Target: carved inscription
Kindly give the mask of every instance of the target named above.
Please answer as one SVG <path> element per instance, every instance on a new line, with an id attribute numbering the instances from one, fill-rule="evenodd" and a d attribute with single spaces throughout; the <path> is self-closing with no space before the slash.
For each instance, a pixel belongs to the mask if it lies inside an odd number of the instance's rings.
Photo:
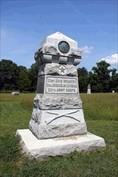
<path id="1" fill-rule="evenodd" d="M 46 93 L 52 93 L 50 94 L 55 93 L 78 93 L 78 82 L 76 76 L 75 78 L 73 77 L 74 78 L 62 77 L 46 77 L 46 82 L 45 89 Z"/>

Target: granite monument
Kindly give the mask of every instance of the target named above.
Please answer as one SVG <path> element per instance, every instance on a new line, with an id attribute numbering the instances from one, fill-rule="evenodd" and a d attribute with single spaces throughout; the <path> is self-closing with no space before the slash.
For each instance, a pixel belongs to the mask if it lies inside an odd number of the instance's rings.
<path id="1" fill-rule="evenodd" d="M 48 36 L 41 44 L 40 48 L 38 50 L 35 54 L 35 59 L 39 67 L 38 79 L 37 86 L 37 93 L 34 99 L 34 103 L 32 115 L 31 119 L 29 123 L 29 129 L 23 130 L 17 130 L 17 134 L 20 138 L 23 146 L 23 151 L 29 155 L 36 158 L 42 158 L 46 156 L 53 156 L 67 154 L 73 151 L 87 151 L 103 147 L 105 146 L 105 142 L 103 138 L 94 135 L 87 132 L 87 126 L 85 121 L 83 112 L 82 103 L 79 93 L 79 89 L 77 71 L 76 65 L 80 64 L 82 57 L 82 52 L 80 48 L 78 48 L 78 43 L 74 40 L 68 37 L 61 33 L 57 32 L 53 34 Z"/>

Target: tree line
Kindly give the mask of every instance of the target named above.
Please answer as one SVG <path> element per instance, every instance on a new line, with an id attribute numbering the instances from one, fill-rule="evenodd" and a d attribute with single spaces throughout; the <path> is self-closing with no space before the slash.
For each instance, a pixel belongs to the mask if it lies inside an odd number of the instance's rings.
<path id="1" fill-rule="evenodd" d="M 0 90 L 3 91 L 7 92 L 8 91 L 12 91 L 16 90 L 22 92 L 34 92 L 36 90 L 37 78 L 38 72 L 38 68 L 37 64 L 32 64 L 30 68 L 28 69 L 24 66 L 17 66 L 14 62 L 10 60 L 2 59 L 0 62 Z"/>
<path id="2" fill-rule="evenodd" d="M 19 66 L 12 61 L 13 60 L 2 59 L 0 62 L 0 89 L 2 92 L 15 91 L 13 90 L 23 92 L 32 92 L 36 91 L 37 81 L 38 75 L 38 71 L 39 69 L 37 64 L 36 63 L 32 64 L 30 68 L 28 69 L 24 66 Z M 86 68 L 82 67 L 83 68 L 78 68 L 78 71 L 79 89 L 81 93 L 86 93 L 88 84 L 90 84 L 92 92 L 96 92 L 100 93 L 105 92 L 110 92 L 114 90 L 116 92 L 118 92 L 118 74 L 116 69 L 115 68 L 111 69 L 109 69 L 110 64 L 104 61 L 99 61 L 101 62 L 96 63 L 96 67 L 95 65 L 89 73 Z"/>

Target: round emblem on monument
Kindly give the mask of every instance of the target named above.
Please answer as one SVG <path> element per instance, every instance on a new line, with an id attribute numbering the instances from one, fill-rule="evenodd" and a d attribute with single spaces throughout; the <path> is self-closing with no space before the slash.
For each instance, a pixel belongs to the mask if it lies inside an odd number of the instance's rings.
<path id="1" fill-rule="evenodd" d="M 67 71 L 66 67 L 62 65 L 62 66 L 59 67 L 59 73 L 60 75 L 64 75 L 68 72 Z"/>
<path id="2" fill-rule="evenodd" d="M 64 54 L 69 52 L 70 48 L 69 44 L 65 41 L 61 41 L 58 45 L 58 47 L 60 51 L 60 52 L 64 53 Z"/>

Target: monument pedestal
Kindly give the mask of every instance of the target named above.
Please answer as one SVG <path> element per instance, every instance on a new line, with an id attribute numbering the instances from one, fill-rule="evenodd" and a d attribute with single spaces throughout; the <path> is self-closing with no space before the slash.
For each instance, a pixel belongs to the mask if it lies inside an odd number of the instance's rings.
<path id="1" fill-rule="evenodd" d="M 29 128 L 34 135 L 39 139 L 53 138 L 58 137 L 62 137 L 78 135 L 84 134 L 87 132 L 87 128 L 86 123 L 84 119 L 84 116 L 82 106 L 82 102 L 79 95 L 77 72 L 76 67 L 72 65 L 63 65 L 56 63 L 50 63 L 52 64 L 47 63 L 47 64 L 41 66 L 38 77 L 38 84 L 36 97 L 34 99 L 34 105 L 32 115 L 32 117 L 29 123 Z"/>
<path id="2" fill-rule="evenodd" d="M 41 45 L 40 49 L 35 53 L 35 58 L 39 65 L 39 69 L 37 87 L 37 93 L 34 99 L 34 103 L 32 115 L 31 119 L 29 123 L 29 129 L 23 130 L 17 130 L 17 134 L 20 138 L 20 141 L 24 152 L 29 155 L 36 158 L 42 158 L 48 156 L 53 156 L 67 154 L 74 151 L 78 151 L 79 152 L 84 151 L 88 151 L 100 148 L 105 146 L 104 139 L 94 135 L 87 132 L 87 128 L 83 113 L 82 104 L 79 93 L 79 88 L 77 70 L 76 65 L 80 64 L 82 52 L 77 46 L 77 42 L 66 36 L 62 34 L 57 32 L 52 35 L 48 36 Z"/>
<path id="3" fill-rule="evenodd" d="M 22 130 L 17 130 L 16 134 L 19 138 L 20 139 L 20 143 L 22 146 L 22 152 L 26 154 L 32 158 L 41 159 L 46 157 L 51 156 L 63 155 L 68 154 L 74 151 L 80 152 L 83 151 L 90 151 L 101 148 L 105 147 L 105 143 L 104 139 L 98 136 L 92 134 L 88 132 L 87 133 L 83 135 L 79 135 L 66 137 L 62 137 L 46 139 L 40 139 L 40 140 L 35 137 L 29 129 L 26 129 Z"/>
<path id="4" fill-rule="evenodd" d="M 57 137 L 70 136 L 74 135 L 85 134 L 87 131 L 86 123 L 84 120 L 83 114 L 83 110 L 81 109 L 70 109 L 66 110 L 38 110 L 38 116 L 35 115 L 37 114 L 37 110 L 34 111 L 34 112 L 36 111 L 36 113 L 34 113 L 34 119 L 32 118 L 29 124 L 30 129 L 37 138 L 40 139 L 53 138 Z M 37 117 L 37 121 L 36 122 L 36 117 Z"/>

